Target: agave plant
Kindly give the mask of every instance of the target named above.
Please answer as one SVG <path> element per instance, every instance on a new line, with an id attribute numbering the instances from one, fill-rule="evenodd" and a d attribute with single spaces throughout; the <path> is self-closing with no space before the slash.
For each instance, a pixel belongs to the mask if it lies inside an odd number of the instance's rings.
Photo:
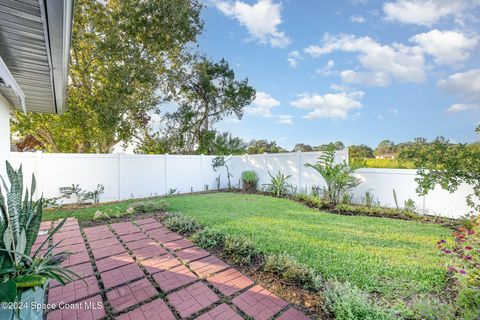
<path id="1" fill-rule="evenodd" d="M 265 184 L 266 187 L 266 191 L 270 192 L 273 196 L 277 197 L 281 197 L 287 194 L 291 189 L 291 185 L 288 184 L 288 179 L 292 176 L 288 175 L 284 175 L 279 170 L 277 174 L 278 175 L 274 176 L 269 172 L 267 173 L 271 176 L 271 181 L 269 184 Z"/>
<path id="2" fill-rule="evenodd" d="M 35 252 L 31 256 L 30 254 L 39 232 L 43 209 L 43 199 L 41 198 L 37 201 L 33 200 L 36 182 L 33 174 L 30 192 L 27 188 L 23 193 L 23 178 L 22 167 L 15 171 L 7 161 L 7 173 L 10 184 L 10 189 L 1 176 L 4 191 L 0 187 L 0 301 L 13 301 L 21 296 L 23 291 L 40 286 L 44 286 L 48 279 L 54 279 L 63 285 L 67 282 L 79 277 L 73 272 L 58 265 L 70 254 L 64 251 L 53 255 L 53 250 L 59 243 L 47 249 L 44 254 L 40 255 L 41 249 L 46 247 L 53 236 L 65 223 L 66 219 L 57 225 Z"/>

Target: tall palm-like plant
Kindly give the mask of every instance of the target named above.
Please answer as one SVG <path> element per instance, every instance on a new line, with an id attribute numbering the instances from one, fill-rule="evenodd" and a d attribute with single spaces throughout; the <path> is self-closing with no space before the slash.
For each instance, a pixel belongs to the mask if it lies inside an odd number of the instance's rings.
<path id="1" fill-rule="evenodd" d="M 3 191 L 0 186 L 0 301 L 13 301 L 20 296 L 23 291 L 39 286 L 43 286 L 48 279 L 54 279 L 63 284 L 79 277 L 73 272 L 58 265 L 66 258 L 68 252 L 53 254 L 53 250 L 58 244 L 46 250 L 42 257 L 40 253 L 53 236 L 65 223 L 66 218 L 51 232 L 47 238 L 31 256 L 30 254 L 39 232 L 43 209 L 43 199 L 41 198 L 37 201 L 32 200 L 37 186 L 33 175 L 30 192 L 27 188 L 23 193 L 23 176 L 22 167 L 15 171 L 7 161 L 7 174 L 10 184 L 9 188 L 2 176 Z"/>
<path id="2" fill-rule="evenodd" d="M 308 163 L 304 165 L 315 170 L 324 178 L 326 185 L 322 192 L 325 199 L 335 205 L 339 203 L 341 198 L 344 193 L 360 184 L 360 180 L 353 175 L 355 168 L 349 165 L 344 161 L 339 163 L 335 163 L 335 155 L 336 149 L 335 145 L 330 144 L 315 164 Z"/>

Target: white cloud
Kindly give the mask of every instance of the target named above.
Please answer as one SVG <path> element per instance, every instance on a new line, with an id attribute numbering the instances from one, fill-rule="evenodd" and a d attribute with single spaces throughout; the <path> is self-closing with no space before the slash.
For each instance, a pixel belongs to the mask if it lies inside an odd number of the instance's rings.
<path id="1" fill-rule="evenodd" d="M 325 118 L 340 119 L 346 119 L 352 110 L 359 109 L 363 107 L 359 100 L 363 98 L 365 92 L 359 91 L 354 91 L 352 92 L 330 93 L 323 95 L 306 93 L 299 95 L 299 99 L 290 103 L 295 107 L 308 110 L 313 110 L 303 117 L 312 120 L 315 119 Z"/>
<path id="2" fill-rule="evenodd" d="M 272 47 L 285 47 L 291 42 L 288 36 L 285 35 L 284 31 L 280 31 L 278 28 L 282 22 L 281 15 L 281 5 L 270 0 L 260 0 L 256 3 L 251 5 L 247 3 L 238 0 L 234 2 L 226 1 L 215 1 L 216 7 L 224 14 L 239 21 L 242 26 L 246 27 L 251 36 L 256 40 L 263 44 L 269 43 Z"/>
<path id="3" fill-rule="evenodd" d="M 450 16 L 456 17 L 454 18 L 460 21 L 463 13 L 468 7 L 478 5 L 478 1 L 474 0 L 397 0 L 397 1 L 384 4 L 383 9 L 387 20 L 408 24 L 413 24 L 425 26 L 431 26 L 436 23 L 441 19 Z"/>
<path id="4" fill-rule="evenodd" d="M 470 56 L 469 51 L 475 48 L 477 44 L 477 39 L 473 38 L 469 38 L 460 32 L 452 31 L 440 31 L 435 29 L 428 32 L 415 35 L 409 39 L 411 41 L 417 44 L 428 54 L 434 57 L 436 63 L 441 64 L 455 65 L 456 64 L 467 60 Z"/>
<path id="5" fill-rule="evenodd" d="M 456 113 L 464 111 L 476 110 L 480 110 L 480 104 L 469 104 L 457 103 L 459 104 L 454 104 L 445 110 L 446 113 Z"/>
<path id="6" fill-rule="evenodd" d="M 426 79 L 425 62 L 423 54 L 423 50 L 417 46 L 411 47 L 396 43 L 389 45 L 383 45 L 368 37 L 356 37 L 352 35 L 341 34 L 337 36 L 332 36 L 327 33 L 324 37 L 322 46 L 317 46 L 313 45 L 303 49 L 306 53 L 314 57 L 319 57 L 337 51 L 341 51 L 359 53 L 359 63 L 369 72 L 373 72 L 377 78 L 381 76 L 382 80 L 378 83 L 383 85 L 392 78 L 401 82 L 422 82 Z"/>
<path id="7" fill-rule="evenodd" d="M 365 18 L 361 16 L 352 16 L 351 15 L 350 20 L 352 23 L 357 23 L 361 24 L 366 22 Z"/>
<path id="8" fill-rule="evenodd" d="M 323 76 L 327 76 L 332 74 L 335 72 L 331 69 L 333 69 L 335 65 L 335 63 L 334 61 L 330 59 L 325 66 L 321 68 L 316 70 L 316 73 L 321 75 Z"/>
<path id="9" fill-rule="evenodd" d="M 280 101 L 277 100 L 271 96 L 267 93 L 263 92 L 257 92 L 256 97 L 251 106 L 245 108 L 246 113 L 252 115 L 262 116 L 267 118 L 272 117 L 271 109 L 275 107 L 280 105 Z"/>
<path id="10" fill-rule="evenodd" d="M 394 116 L 398 116 L 399 112 L 397 108 L 391 108 L 387 110 L 388 112 Z"/>
<path id="11" fill-rule="evenodd" d="M 293 116 L 289 115 L 278 115 L 277 118 L 277 123 L 284 124 L 293 124 L 293 120 L 292 122 Z"/>
<path id="12" fill-rule="evenodd" d="M 287 60 L 291 67 L 296 68 L 299 64 L 299 60 L 301 59 L 301 55 L 299 51 L 296 50 L 294 51 L 289 52 L 287 59 Z"/>
<path id="13" fill-rule="evenodd" d="M 387 86 L 391 81 L 389 75 L 384 72 L 358 72 L 351 70 L 343 70 L 340 74 L 342 81 L 346 83 L 361 84 L 369 86 Z"/>
<path id="14" fill-rule="evenodd" d="M 447 79 L 438 81 L 439 87 L 447 92 L 463 97 L 471 99 L 480 99 L 480 69 L 473 69 L 466 72 L 451 74 Z"/>
<path id="15" fill-rule="evenodd" d="M 447 79 L 438 81 L 438 86 L 444 91 L 460 98 L 463 102 L 454 104 L 447 108 L 445 112 L 454 113 L 472 110 L 480 110 L 480 69 L 473 69 L 466 72 L 452 74 Z"/>

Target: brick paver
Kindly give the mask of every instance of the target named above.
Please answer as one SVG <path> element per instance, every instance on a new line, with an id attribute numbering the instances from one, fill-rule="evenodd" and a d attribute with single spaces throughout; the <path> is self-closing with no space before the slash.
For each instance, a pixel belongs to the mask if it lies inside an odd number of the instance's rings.
<path id="1" fill-rule="evenodd" d="M 128 243 L 130 242 L 139 240 L 148 238 L 148 236 L 144 233 L 131 233 L 133 234 L 120 235 L 120 238 L 123 242 Z"/>
<path id="2" fill-rule="evenodd" d="M 134 233 L 140 232 L 141 230 L 131 222 L 123 222 L 119 223 L 116 223 L 111 225 L 112 229 L 119 235 L 129 234 Z"/>
<path id="3" fill-rule="evenodd" d="M 92 276 L 94 275 L 94 271 L 92 266 L 90 262 L 86 262 L 81 264 L 79 264 L 68 268 L 70 270 L 76 273 L 80 278 L 81 279 Z M 59 285 L 61 284 L 55 280 L 51 280 L 53 281 L 50 281 L 49 285 L 51 288 Z"/>
<path id="4" fill-rule="evenodd" d="M 161 223 L 157 222 L 151 222 L 146 224 L 140 225 L 140 228 L 144 231 L 146 231 L 160 228 L 164 227 Z"/>
<path id="5" fill-rule="evenodd" d="M 155 246 L 160 247 L 160 245 L 154 240 L 147 238 L 143 238 L 145 239 L 141 239 L 127 243 L 127 247 L 131 250 L 142 248 L 149 246 Z"/>
<path id="6" fill-rule="evenodd" d="M 239 309 L 250 317 L 256 320 L 266 320 L 279 313 L 279 320 L 308 320 L 303 313 L 293 308 L 287 309 L 288 303 L 261 287 L 254 285 L 253 281 L 221 260 L 198 247 L 177 233 L 167 230 L 162 224 L 151 218 L 137 220 L 134 224 L 129 221 L 110 225 L 117 235 L 106 225 L 83 229 L 88 246 L 82 236 L 77 221 L 70 217 L 56 237 L 57 240 L 65 239 L 60 248 L 56 248 L 55 252 L 67 251 L 76 253 L 70 255 L 62 264 L 78 274 L 85 282 L 78 279 L 61 287 L 56 281 L 51 281 L 47 299 L 48 303 L 81 303 L 79 308 L 54 310 L 46 314 L 46 320 L 65 319 L 88 319 L 113 318 L 112 314 L 105 314 L 99 286 L 89 254 L 93 255 L 97 269 L 105 289 L 105 294 L 116 315 L 124 311 L 116 317 L 123 320 L 146 319 L 172 320 L 176 318 L 161 297 L 142 305 L 143 301 L 160 296 L 159 292 L 150 281 L 155 281 L 162 292 L 169 293 L 166 299 L 182 318 L 189 318 L 196 315 L 199 320 L 235 320 L 243 318 L 237 313 Z M 204 278 L 222 294 L 222 304 L 214 306 L 221 299 L 205 284 L 198 277 Z M 47 238 L 46 234 L 40 233 L 33 248 L 38 248 L 42 240 Z M 48 230 L 52 224 L 42 222 L 41 229 Z M 153 276 L 147 278 L 141 267 Z M 128 312 L 124 309 L 134 307 Z M 238 309 L 232 308 L 232 302 Z"/>
<path id="7" fill-rule="evenodd" d="M 185 239 L 182 238 L 182 239 L 175 240 L 170 242 L 164 243 L 163 246 L 169 250 L 174 251 L 175 251 L 191 247 L 195 246 L 194 245 L 194 243 L 189 240 Z"/>
<path id="8" fill-rule="evenodd" d="M 172 293 L 167 296 L 167 298 L 177 311 L 182 318 L 186 318 L 190 316 L 211 305 L 219 300 L 218 296 L 204 284 L 199 282 L 181 290 Z"/>
<path id="9" fill-rule="evenodd" d="M 96 260 L 104 258 L 110 256 L 126 252 L 126 250 L 121 244 L 118 244 L 110 246 L 96 249 L 92 249 L 92 251 L 93 255 Z"/>
<path id="10" fill-rule="evenodd" d="M 146 304 L 116 318 L 119 320 L 175 320 L 175 317 L 166 304 L 162 299 L 156 299 Z"/>
<path id="11" fill-rule="evenodd" d="M 72 254 L 67 257 L 65 261 L 62 262 L 61 266 L 64 267 L 70 267 L 79 264 L 87 262 L 91 261 L 90 260 L 90 258 L 87 252 L 79 252 L 81 253 Z"/>
<path id="12" fill-rule="evenodd" d="M 103 239 L 114 237 L 114 235 L 106 225 L 102 225 L 100 226 L 92 227 L 83 229 L 88 241 L 90 242 L 98 240 Z"/>
<path id="13" fill-rule="evenodd" d="M 243 318 L 238 314 L 229 306 L 227 304 L 223 303 L 197 318 L 197 320 L 242 320 Z"/>
<path id="14" fill-rule="evenodd" d="M 156 289 L 153 287 L 147 279 L 142 279 L 120 287 L 106 293 L 107 298 L 114 310 L 119 311 L 125 309 L 150 298 L 156 295 L 157 293 Z"/>
<path id="15" fill-rule="evenodd" d="M 112 256 L 96 261 L 97 270 L 100 272 L 104 272 L 113 269 L 129 264 L 134 263 L 134 261 L 132 257 L 126 252 L 124 253 Z"/>
<path id="16" fill-rule="evenodd" d="M 110 247 L 115 245 L 119 245 L 121 243 L 114 237 L 112 238 L 102 239 L 93 241 L 89 241 L 90 248 L 93 250 L 99 249 L 107 247 Z"/>
<path id="17" fill-rule="evenodd" d="M 288 305 L 288 303 L 273 294 L 260 286 L 256 285 L 232 300 L 235 305 L 241 310 L 248 315 L 256 320 L 267 320 L 280 311 Z"/>
<path id="18" fill-rule="evenodd" d="M 209 252 L 205 251 L 205 250 L 198 247 L 190 247 L 192 248 L 187 248 L 176 252 L 175 254 L 182 260 L 187 263 L 196 260 L 206 257 L 210 255 Z"/>
<path id="19" fill-rule="evenodd" d="M 279 317 L 276 319 L 281 320 L 311 320 L 301 312 L 293 308 L 289 308 L 288 310 Z"/>
<path id="20" fill-rule="evenodd" d="M 131 250 L 134 256 L 140 261 L 156 256 L 166 254 L 167 252 L 165 249 L 157 244 L 153 245 L 151 245 L 132 250 Z"/>
<path id="21" fill-rule="evenodd" d="M 104 272 L 101 273 L 100 276 L 106 289 L 114 287 L 131 281 L 145 276 L 143 272 L 137 264 L 132 263 L 127 265 Z"/>
<path id="22" fill-rule="evenodd" d="M 190 263 L 189 266 L 192 270 L 202 277 L 207 277 L 215 273 L 219 272 L 228 268 L 230 268 L 230 266 L 216 257 L 214 256 L 210 256 Z"/>
<path id="23" fill-rule="evenodd" d="M 76 308 L 66 308 L 58 309 L 48 313 L 46 317 L 47 320 L 75 320 L 79 319 L 84 320 L 97 320 L 102 318 L 106 316 L 104 305 L 102 299 L 100 295 L 95 296 L 81 301 L 75 304 Z"/>
<path id="24" fill-rule="evenodd" d="M 99 287 L 97 281 L 97 279 L 93 276 L 80 280 L 77 280 L 69 283 L 64 286 L 58 286 L 50 289 L 48 293 L 48 303 L 57 304 L 60 302 L 68 303 L 77 301 L 84 298 L 97 294 L 99 291 Z"/>
<path id="25" fill-rule="evenodd" d="M 59 238 L 55 239 L 55 235 L 53 241 L 54 244 L 58 244 L 57 248 L 62 248 L 75 244 L 83 243 L 84 241 L 83 237 L 79 236 L 77 236 L 66 238 Z"/>
<path id="26" fill-rule="evenodd" d="M 176 266 L 181 265 L 181 262 L 170 254 L 165 254 L 165 255 L 154 257 L 140 262 L 143 267 L 151 274 L 152 274 L 170 269 Z"/>
<path id="27" fill-rule="evenodd" d="M 232 268 L 217 274 L 210 278 L 208 278 L 208 282 L 215 286 L 221 293 L 227 296 L 230 296 L 252 285 L 253 281 L 249 278 L 237 270 Z"/>
<path id="28" fill-rule="evenodd" d="M 148 218 L 144 219 L 140 219 L 135 221 L 136 224 L 140 226 L 152 223 L 159 223 L 153 218 Z"/>
<path id="29" fill-rule="evenodd" d="M 153 275 L 154 280 L 157 282 L 163 292 L 168 292 L 172 290 L 191 283 L 195 282 L 197 279 L 197 277 L 183 265 L 178 266 L 173 268 Z"/>

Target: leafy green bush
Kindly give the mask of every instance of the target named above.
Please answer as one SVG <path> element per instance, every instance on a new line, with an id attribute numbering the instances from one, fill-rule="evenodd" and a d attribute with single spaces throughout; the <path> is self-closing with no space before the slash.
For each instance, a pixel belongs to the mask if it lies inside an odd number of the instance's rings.
<path id="1" fill-rule="evenodd" d="M 144 201 L 136 202 L 131 205 L 135 213 L 150 213 L 155 212 L 164 211 L 168 209 L 168 204 L 166 201 L 160 200 L 146 200 Z"/>
<path id="2" fill-rule="evenodd" d="M 303 203 L 309 207 L 313 208 L 322 209 L 327 208 L 330 206 L 329 205 L 321 200 L 318 196 L 310 195 L 302 193 L 299 193 L 292 197 L 296 200 Z"/>
<path id="3" fill-rule="evenodd" d="M 329 281 L 326 285 L 324 294 L 326 311 L 334 315 L 336 320 L 355 320 L 359 319 L 380 320 L 392 320 L 397 318 L 393 313 L 373 303 L 370 299 L 367 293 L 354 286 L 347 282 L 345 283 L 341 283 L 337 281 Z"/>
<path id="4" fill-rule="evenodd" d="M 259 253 L 251 242 L 247 239 L 242 237 L 234 236 L 227 236 L 225 240 L 224 246 L 222 254 L 231 261 L 240 265 L 247 265 L 251 263 L 258 257 Z"/>
<path id="5" fill-rule="evenodd" d="M 277 174 L 278 175 L 274 176 L 269 172 L 267 173 L 271 176 L 271 181 L 269 184 L 265 184 L 266 190 L 268 192 L 274 196 L 276 197 L 280 197 L 284 196 L 289 193 L 291 189 L 291 185 L 288 184 L 288 179 L 292 176 L 288 175 L 284 175 L 279 170 Z"/>
<path id="6" fill-rule="evenodd" d="M 264 271 L 273 273 L 279 276 L 289 283 L 314 291 L 319 291 L 322 284 L 322 280 L 320 276 L 316 274 L 314 270 L 305 266 L 286 253 L 278 255 L 271 255 L 267 257 L 263 266 Z"/>
<path id="7" fill-rule="evenodd" d="M 193 234 L 192 237 L 193 242 L 199 246 L 205 249 L 219 248 L 224 246 L 225 240 L 225 235 L 219 231 L 208 227 Z"/>
<path id="8" fill-rule="evenodd" d="M 354 176 L 355 167 L 349 165 L 344 161 L 340 163 L 335 163 L 335 158 L 336 148 L 334 144 L 330 144 L 319 158 L 317 162 L 313 164 L 308 163 L 304 165 L 315 170 L 324 178 L 326 184 L 322 195 L 326 201 L 330 202 L 335 205 L 339 203 L 342 198 L 342 195 L 360 184 L 360 180 Z"/>
<path id="9" fill-rule="evenodd" d="M 244 191 L 250 193 L 255 193 L 257 188 L 258 178 L 257 174 L 253 170 L 250 170 L 242 172 L 241 178 Z"/>
<path id="10" fill-rule="evenodd" d="M 375 206 L 371 207 L 363 205 L 340 204 L 335 207 L 336 211 L 343 213 L 363 215 L 373 216 L 390 217 L 402 218 L 406 218 L 414 220 L 419 220 L 423 219 L 423 217 L 415 213 L 400 209 L 383 207 L 379 207 Z"/>
<path id="11" fill-rule="evenodd" d="M 166 227 L 170 230 L 181 233 L 185 234 L 189 234 L 198 231 L 201 227 L 196 221 L 189 217 L 180 213 L 168 213 L 164 219 L 164 223 Z"/>

